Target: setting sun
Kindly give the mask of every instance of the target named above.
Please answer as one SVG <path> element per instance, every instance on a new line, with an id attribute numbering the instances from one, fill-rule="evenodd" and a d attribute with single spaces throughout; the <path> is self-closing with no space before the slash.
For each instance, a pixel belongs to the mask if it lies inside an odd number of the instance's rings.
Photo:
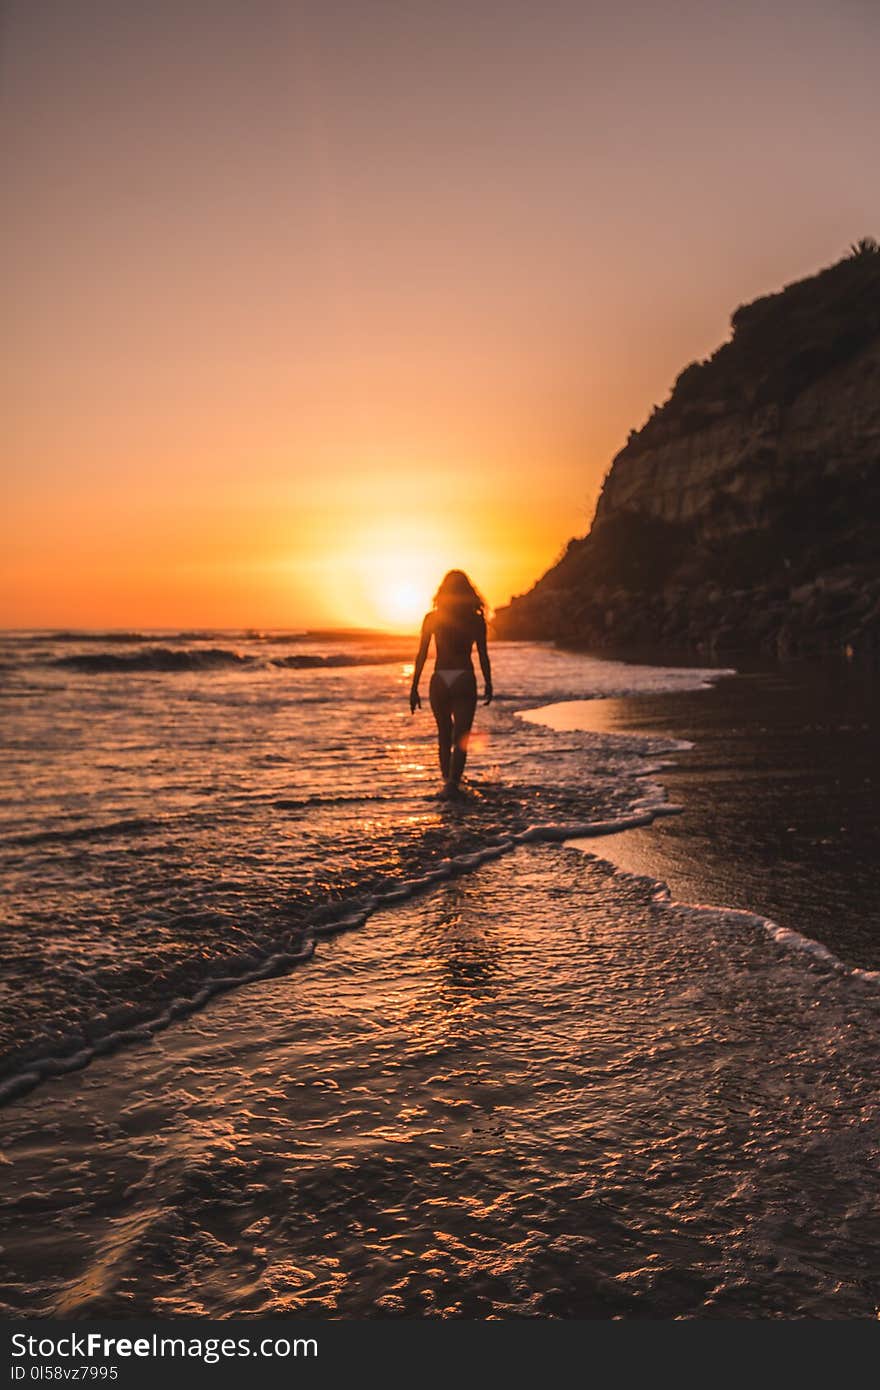
<path id="1" fill-rule="evenodd" d="M 356 548 L 353 566 L 358 575 L 354 588 L 361 593 L 362 608 L 367 619 L 378 626 L 394 630 L 411 632 L 417 630 L 426 611 L 431 607 L 433 595 L 444 573 L 452 565 L 448 555 L 455 553 L 454 546 L 436 541 L 423 550 L 394 544 L 394 535 L 377 532 L 363 538 Z"/>
<path id="2" fill-rule="evenodd" d="M 424 592 L 413 582 L 404 581 L 388 584 L 378 596 L 379 603 L 388 622 L 410 629 L 418 625 L 426 609 Z"/>
<path id="3" fill-rule="evenodd" d="M 340 616 L 340 620 L 355 626 L 375 627 L 397 632 L 416 633 L 426 612 L 432 607 L 433 597 L 445 573 L 452 568 L 464 568 L 480 589 L 492 580 L 492 553 L 487 543 L 479 544 L 466 527 L 457 528 L 452 521 L 418 519 L 398 513 L 377 524 L 362 524 L 339 530 L 334 539 L 334 548 L 322 566 L 323 585 L 327 601 Z M 418 529 L 418 543 L 407 539 Z"/>

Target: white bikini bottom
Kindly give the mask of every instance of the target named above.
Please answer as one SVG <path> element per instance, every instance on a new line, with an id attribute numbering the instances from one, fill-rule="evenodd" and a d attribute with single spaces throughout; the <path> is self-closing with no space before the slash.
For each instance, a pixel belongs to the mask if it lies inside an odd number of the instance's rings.
<path id="1" fill-rule="evenodd" d="M 455 682 L 455 681 L 466 672 L 467 668 L 459 669 L 435 669 L 434 674 L 441 678 L 449 689 Z"/>

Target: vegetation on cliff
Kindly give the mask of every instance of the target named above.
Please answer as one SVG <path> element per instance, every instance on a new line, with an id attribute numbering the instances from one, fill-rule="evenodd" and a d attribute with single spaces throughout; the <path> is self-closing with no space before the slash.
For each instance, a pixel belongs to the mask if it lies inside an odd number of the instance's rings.
<path id="1" fill-rule="evenodd" d="M 880 332 L 880 246 L 873 238 L 862 238 L 844 259 L 822 272 L 736 309 L 731 318 L 732 337 L 704 361 L 691 363 L 678 375 L 667 403 L 657 408 L 642 430 L 633 433 L 621 455 L 634 457 L 652 447 L 660 436 L 689 434 L 711 422 L 721 410 L 745 410 L 765 404 L 788 405 L 818 378 L 859 354 Z"/>

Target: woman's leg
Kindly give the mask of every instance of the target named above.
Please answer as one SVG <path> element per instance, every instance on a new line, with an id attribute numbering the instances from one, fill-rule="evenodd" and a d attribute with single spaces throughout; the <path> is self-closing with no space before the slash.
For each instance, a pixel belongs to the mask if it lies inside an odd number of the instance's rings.
<path id="1" fill-rule="evenodd" d="M 475 679 L 471 677 L 469 682 L 462 678 L 460 690 L 457 683 L 453 690 L 452 706 L 453 748 L 450 763 L 449 780 L 452 785 L 458 787 L 466 762 L 468 743 L 476 708 L 477 696 Z"/>
<path id="2" fill-rule="evenodd" d="M 441 773 L 445 781 L 449 779 L 452 746 L 453 726 L 452 702 L 448 688 L 443 680 L 435 674 L 431 679 L 429 690 L 430 703 L 437 724 L 438 736 L 438 750 Z"/>

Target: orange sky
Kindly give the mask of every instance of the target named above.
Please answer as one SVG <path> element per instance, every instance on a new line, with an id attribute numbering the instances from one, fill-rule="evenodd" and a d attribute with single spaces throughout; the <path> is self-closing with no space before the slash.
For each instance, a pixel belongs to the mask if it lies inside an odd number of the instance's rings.
<path id="1" fill-rule="evenodd" d="M 860 0 L 734 5 L 719 0 L 406 4 L 391 0 L 162 0 L 136 7 L 109 0 L 7 0 L 4 10 L 0 137 L 5 199 L 3 263 L 3 513 L 0 534 L 0 625 L 408 625 L 447 566 L 465 566 L 496 606 L 531 584 L 571 535 L 586 531 L 603 473 L 631 427 L 641 424 L 683 366 L 721 342 L 734 306 L 830 262 L 880 224 L 875 83 L 880 37 L 876 8 Z"/>

